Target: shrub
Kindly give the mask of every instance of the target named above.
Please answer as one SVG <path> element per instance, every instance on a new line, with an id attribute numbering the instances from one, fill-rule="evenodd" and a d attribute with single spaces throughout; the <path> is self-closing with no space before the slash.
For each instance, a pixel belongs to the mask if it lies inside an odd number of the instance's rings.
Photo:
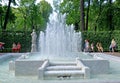
<path id="1" fill-rule="evenodd" d="M 12 48 L 13 41 L 14 42 L 17 44 L 19 41 L 22 47 L 21 52 L 25 52 L 30 51 L 31 47 L 31 34 L 30 36 L 31 32 L 29 31 L 24 32 L 22 31 L 3 31 L 5 32 L 0 32 L 0 42 L 4 42 L 5 43 L 4 48 L 5 46 L 5 50 L 3 51 L 7 52 L 11 52 L 11 49 L 9 48 Z"/>
<path id="2" fill-rule="evenodd" d="M 104 49 L 104 51 L 109 51 L 109 48 L 112 38 L 114 38 L 118 46 L 118 51 L 120 48 L 120 31 L 97 31 L 99 32 L 91 31 L 85 31 L 87 32 L 82 32 L 82 36 L 83 38 L 82 37 L 83 41 L 84 44 L 84 40 L 87 39 L 89 40 L 90 44 L 93 43 L 94 43 L 95 48 L 96 46 L 97 41 L 98 42 L 101 42 Z M 96 47 L 95 49 L 97 51 Z"/>
<path id="3" fill-rule="evenodd" d="M 4 45 L 5 49 L 4 52 L 11 52 L 11 50 L 13 42 L 18 43 L 16 42 L 20 42 L 22 47 L 21 52 L 30 52 L 31 48 L 31 32 L 29 31 L 3 31 L 5 32 L 0 32 L 0 42 L 4 42 L 6 44 Z M 84 45 L 84 40 L 87 39 L 89 40 L 90 44 L 93 43 L 94 43 L 94 46 L 96 47 L 96 44 L 97 42 L 101 42 L 104 49 L 104 51 L 109 51 L 109 46 L 111 42 L 112 38 L 114 38 L 117 44 L 118 48 L 119 51 L 120 49 L 120 31 L 97 31 L 99 32 L 91 31 L 84 31 L 86 32 L 82 32 L 82 48 Z M 98 50 L 95 48 L 95 52 L 96 51 Z M 39 34 L 39 32 L 36 33 Z"/>

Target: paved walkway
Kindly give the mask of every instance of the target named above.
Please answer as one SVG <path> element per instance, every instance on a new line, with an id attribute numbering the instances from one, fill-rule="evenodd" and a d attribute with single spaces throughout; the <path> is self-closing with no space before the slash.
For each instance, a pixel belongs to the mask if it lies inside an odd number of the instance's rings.
<path id="1" fill-rule="evenodd" d="M 98 57 L 105 58 L 103 59 L 110 60 L 120 62 L 120 57 L 118 57 L 119 55 L 115 55 L 115 52 L 114 55 L 109 53 L 90 53 Z M 117 56 L 117 57 L 116 57 L 116 56 Z"/>
<path id="2" fill-rule="evenodd" d="M 114 53 L 110 52 L 105 52 L 105 54 L 107 54 L 120 57 L 120 53 L 118 52 L 112 52 Z"/>

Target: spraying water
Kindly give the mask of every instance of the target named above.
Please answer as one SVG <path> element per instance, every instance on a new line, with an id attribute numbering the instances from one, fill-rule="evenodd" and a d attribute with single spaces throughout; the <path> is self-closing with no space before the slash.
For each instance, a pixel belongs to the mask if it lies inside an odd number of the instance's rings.
<path id="1" fill-rule="evenodd" d="M 52 11 L 54 12 L 50 15 L 49 20 L 48 24 L 47 22 L 47 27 L 45 31 L 45 32 L 40 31 L 42 32 L 40 32 L 39 41 L 39 46 L 40 50 L 39 50 L 41 54 L 61 56 L 64 55 L 62 56 L 66 55 L 71 52 L 80 52 L 81 50 L 81 32 L 77 32 L 74 30 L 74 26 L 73 25 L 67 26 L 69 25 L 66 25 L 65 19 L 66 15 L 65 14 L 63 15 L 58 12 Z"/>

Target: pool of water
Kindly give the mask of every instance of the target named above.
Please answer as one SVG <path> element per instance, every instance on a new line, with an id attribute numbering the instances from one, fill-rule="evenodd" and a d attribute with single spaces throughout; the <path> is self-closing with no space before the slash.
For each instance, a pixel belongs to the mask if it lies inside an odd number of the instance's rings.
<path id="1" fill-rule="evenodd" d="M 105 83 L 109 83 L 107 82 L 112 83 L 120 83 L 120 61 L 111 60 L 111 59 L 109 60 L 110 64 L 110 67 L 109 74 L 103 74 L 99 75 L 101 74 L 97 75 L 91 75 L 91 78 L 89 79 L 76 79 L 72 80 L 74 79 L 70 80 L 72 79 L 58 80 L 60 79 L 56 80 L 51 80 L 53 79 L 45 80 L 40 80 L 36 77 L 38 76 L 17 76 L 16 78 L 13 71 L 9 71 L 9 63 L 12 59 L 13 61 L 17 59 L 17 57 L 12 57 L 8 59 L 7 59 L 4 61 L 0 63 L 0 83 L 27 83 L 25 82 L 30 83 L 41 83 L 39 82 L 46 83 L 85 83 L 83 82 L 88 83 L 94 83 L 92 82 L 97 83 L 101 83 L 101 82 Z M 108 57 L 110 57 L 109 55 Z"/>
<path id="2" fill-rule="evenodd" d="M 47 59 L 54 61 L 75 61 L 76 58 L 85 59 L 95 59 L 93 57 L 87 54 L 80 52 L 75 52 L 77 53 L 74 52 L 70 52 L 72 53 L 68 53 L 63 55 L 56 55 L 58 56 L 54 55 L 47 55 L 38 53 L 28 54 L 29 58 L 28 56 L 28 60 L 41 60 L 44 59 L 42 60 Z"/>

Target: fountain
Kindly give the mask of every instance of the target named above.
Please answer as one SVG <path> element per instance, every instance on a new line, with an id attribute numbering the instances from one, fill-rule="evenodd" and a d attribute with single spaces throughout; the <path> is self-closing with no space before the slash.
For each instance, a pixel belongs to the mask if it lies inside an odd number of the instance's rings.
<path id="1" fill-rule="evenodd" d="M 31 53 L 30 53 L 23 55 L 16 60 L 15 63 L 11 62 L 9 66 L 12 71 L 14 69 L 15 72 L 15 76 L 37 76 L 39 80 L 40 79 L 45 79 L 49 78 L 58 79 L 65 79 L 70 78 L 68 79 L 78 78 L 85 79 L 89 79 L 91 74 L 99 74 L 108 73 L 109 67 L 109 63 L 107 60 L 103 59 L 97 59 L 92 56 L 83 54 L 81 51 L 81 40 L 82 40 L 81 36 L 81 32 L 76 32 L 73 25 L 68 26 L 65 22 L 65 15 L 63 15 L 58 12 L 53 11 L 49 18 L 50 21 L 47 23 L 47 27 L 45 32 L 40 31 L 39 42 L 39 52 L 35 52 L 35 51 L 32 47 L 32 49 Z M 31 35 L 32 35 L 32 46 L 35 45 L 35 41 L 36 37 L 35 31 L 33 31 Z M 81 58 L 85 56 L 90 58 L 87 59 Z M 15 64 L 15 68 L 14 68 L 14 64 Z M 13 67 L 11 67 L 12 65 Z M 99 72 L 98 70 L 99 68 Z M 102 66 L 99 66 L 100 65 Z"/>
<path id="2" fill-rule="evenodd" d="M 120 73 L 118 73 L 120 69 L 119 62 L 119 60 L 114 57 L 108 57 L 108 56 L 101 53 L 100 54 L 96 53 L 90 54 L 92 53 L 87 53 L 81 52 L 81 40 L 82 40 L 81 36 L 81 32 L 75 32 L 74 27 L 73 25 L 68 26 L 65 22 L 65 15 L 63 15 L 58 12 L 54 12 L 49 16 L 50 21 L 48 22 L 47 27 L 45 32 L 40 32 L 39 39 L 39 52 L 36 52 L 36 45 L 35 48 L 32 48 L 31 52 L 27 53 L 20 53 L 16 54 L 12 53 L 0 57 L 0 62 L 3 62 L 1 67 L 1 63 L 0 66 L 1 68 L 5 68 L 5 70 L 6 71 L 0 69 L 0 70 L 5 72 L 5 76 L 3 72 L 2 73 L 2 75 L 0 72 L 0 76 L 2 76 L 2 78 L 0 78 L 0 82 L 5 83 L 9 83 L 10 80 L 13 83 L 24 83 L 29 82 L 36 83 L 40 82 L 49 83 L 53 83 L 53 81 L 57 82 L 70 83 L 76 83 L 74 82 L 83 83 L 83 82 L 90 83 L 104 83 L 108 82 L 113 83 L 119 83 Z M 116 66 L 111 66 L 112 63 L 114 65 L 113 61 L 118 62 Z M 10 79 L 5 80 L 1 80 L 7 76 L 11 77 L 10 78 Z M 118 80 L 117 77 L 115 80 L 113 79 L 111 81 L 108 79 L 113 78 L 116 76 L 118 76 Z M 6 63 L 8 63 L 7 67 L 6 68 Z M 35 45 L 35 42 L 31 43 Z M 112 72 L 116 72 L 115 74 Z M 7 60 L 6 62 L 4 61 Z"/>

